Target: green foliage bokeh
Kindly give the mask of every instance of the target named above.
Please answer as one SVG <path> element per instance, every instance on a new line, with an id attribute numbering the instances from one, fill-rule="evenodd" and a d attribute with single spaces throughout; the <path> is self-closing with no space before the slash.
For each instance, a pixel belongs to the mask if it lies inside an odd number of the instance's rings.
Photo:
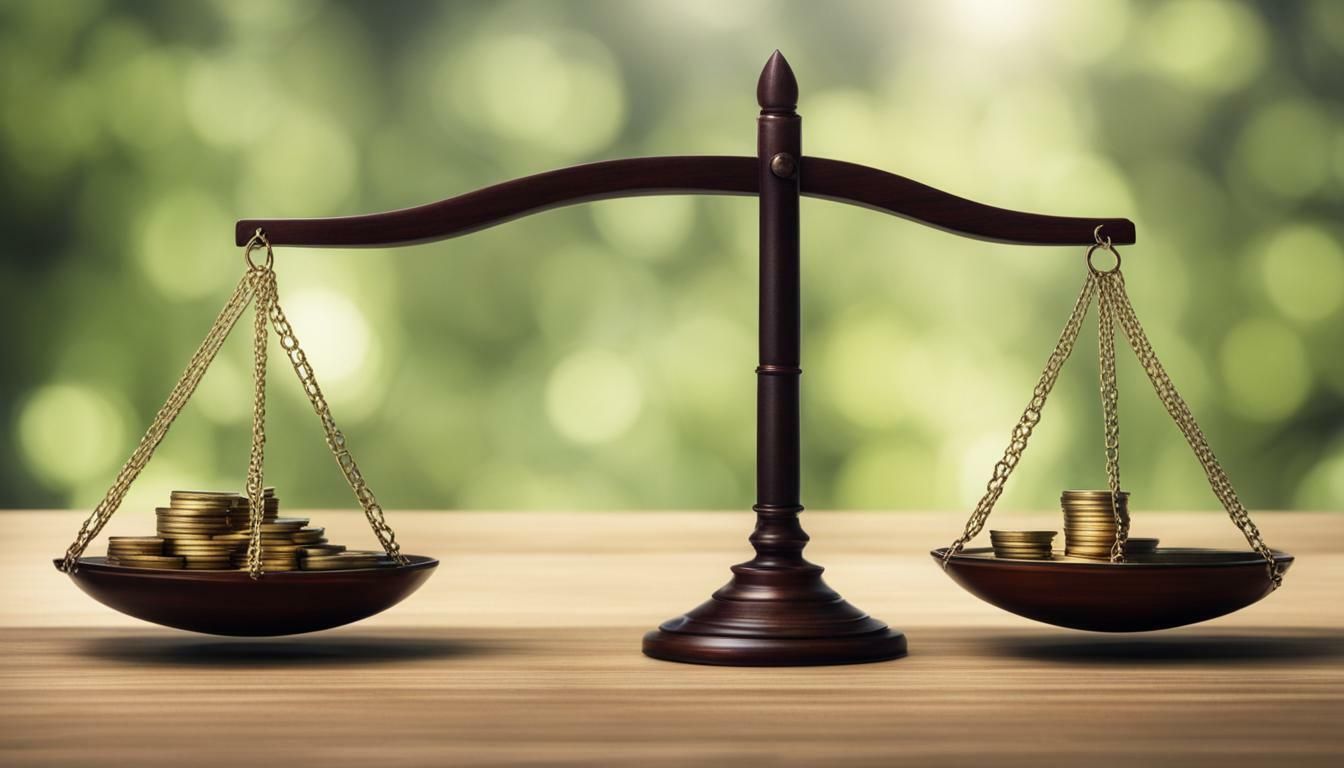
<path id="1" fill-rule="evenodd" d="M 992 205 L 1066 215 L 1131 217 L 1140 243 L 1123 251 L 1131 293 L 1155 345 L 1249 505 L 1276 508 L 1344 508 L 1344 78 L 1344 2 L 973 0 L 895 3 L 645 2 L 31 2 L 0 4 L 4 361 L 0 382 L 0 507 L 91 506 L 101 497 L 242 270 L 231 227 L 235 218 L 347 215 L 415 205 L 557 166 L 643 154 L 753 154 L 756 74 L 773 48 L 783 49 L 800 80 L 805 152 L 881 167 Z M 573 206 L 441 243 L 391 250 L 278 250 L 281 296 L 366 475 L 388 508 L 736 508 L 752 503 L 757 221 L 752 198 L 654 197 Z M 975 503 L 1084 277 L 1080 250 L 978 243 L 856 208 L 804 200 L 804 501 L 812 508 L 965 508 Z M 240 487 L 247 460 L 250 348 L 240 327 L 128 501 L 150 507 L 177 487 Z M 1032 509 L 1053 506 L 1060 488 L 1104 486 L 1093 325 L 1089 326 L 1003 503 Z M 1120 379 L 1124 478 L 1138 508 L 1209 508 L 1215 504 L 1196 464 L 1127 353 Z M 298 388 L 278 357 L 272 370 L 268 478 L 291 506 L 338 506 L 352 503 Z"/>

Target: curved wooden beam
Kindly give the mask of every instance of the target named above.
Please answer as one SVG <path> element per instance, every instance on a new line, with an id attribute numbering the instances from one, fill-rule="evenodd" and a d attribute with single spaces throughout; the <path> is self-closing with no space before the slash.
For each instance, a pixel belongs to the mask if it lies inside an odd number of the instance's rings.
<path id="1" fill-rule="evenodd" d="M 801 171 L 802 193 L 807 196 L 848 203 L 889 213 L 963 236 L 1004 243 L 1048 245 L 1089 245 L 1095 242 L 1094 229 L 1102 225 L 1101 235 L 1120 245 L 1134 244 L 1136 236 L 1134 222 L 1123 218 L 1075 218 L 1022 212 L 991 206 L 965 199 L 898 175 L 859 164 L 804 156 Z"/>
<path id="2" fill-rule="evenodd" d="M 758 158 L 742 156 L 669 156 L 614 160 L 574 166 L 507 181 L 434 203 L 384 213 L 320 219 L 244 219 L 235 224 L 236 245 L 245 245 L 258 227 L 264 230 L 271 244 L 318 247 L 359 247 L 415 244 L 459 236 L 531 214 L 576 203 L 634 196 L 690 194 L 756 195 L 758 191 Z M 1005 243 L 1048 245 L 1091 245 L 1096 225 L 1117 244 L 1131 244 L 1135 238 L 1134 224 L 1126 219 L 1059 217 L 1013 211 L 973 202 L 894 174 L 858 164 L 806 156 L 801 163 L 801 194 L 883 211 L 961 235 Z"/>

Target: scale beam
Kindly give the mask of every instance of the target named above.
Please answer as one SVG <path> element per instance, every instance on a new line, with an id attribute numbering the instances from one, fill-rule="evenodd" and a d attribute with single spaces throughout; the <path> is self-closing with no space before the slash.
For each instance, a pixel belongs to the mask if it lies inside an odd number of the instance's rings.
<path id="1" fill-rule="evenodd" d="M 523 177 L 422 206 L 381 213 L 344 217 L 307 219 L 246 219 L 236 222 L 235 244 L 243 247 L 260 227 L 272 244 L 309 247 L 368 247 L 410 245 L 460 236 L 532 214 L 577 203 L 636 196 L 667 195 L 759 195 L 758 158 L 743 156 L 666 156 L 612 160 L 574 166 Z M 1061 217 L 1015 211 L 981 204 L 880 169 L 843 161 L 803 156 L 799 174 L 801 194 L 885 212 L 964 236 L 1003 243 L 1042 245 L 1091 245 L 1097 225 L 1117 245 L 1134 243 L 1135 225 L 1127 219 Z"/>

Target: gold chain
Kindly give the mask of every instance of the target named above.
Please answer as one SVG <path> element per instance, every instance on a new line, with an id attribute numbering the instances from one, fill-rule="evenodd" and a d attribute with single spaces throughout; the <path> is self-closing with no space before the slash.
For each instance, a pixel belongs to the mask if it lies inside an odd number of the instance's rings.
<path id="1" fill-rule="evenodd" d="M 179 414 L 196 389 L 202 377 L 251 299 L 252 281 L 250 276 L 245 275 L 211 326 L 206 336 L 136 447 L 105 495 L 82 525 L 73 543 L 67 548 L 60 570 L 73 573 L 78 569 L 78 560 L 118 509 L 130 487 L 147 464 Z"/>
<path id="2" fill-rule="evenodd" d="M 1103 410 L 1105 465 L 1109 489 L 1112 515 L 1116 525 L 1116 532 L 1110 555 L 1110 562 L 1124 563 L 1124 550 L 1128 535 L 1129 519 L 1120 514 L 1120 455 L 1118 401 L 1118 385 L 1116 371 L 1115 332 L 1115 314 L 1113 292 L 1107 273 L 1092 272 L 1098 277 L 1098 326 L 1100 392 Z"/>
<path id="3" fill-rule="evenodd" d="M 218 351 L 250 302 L 255 301 L 252 435 L 246 488 L 250 509 L 249 519 L 248 572 L 254 579 L 262 575 L 260 531 L 264 513 L 264 465 L 268 323 L 274 327 L 281 344 L 323 426 L 328 445 L 386 553 L 400 564 L 407 564 L 379 503 L 366 483 L 330 413 L 329 408 L 292 328 L 279 305 L 271 246 L 259 229 L 243 251 L 248 269 L 134 451 L 105 496 L 90 515 L 67 550 L 60 569 L 74 573 L 80 557 L 110 519 L 195 390 Z M 253 261 L 252 251 L 264 246 L 267 258 L 260 264 Z"/>
<path id="4" fill-rule="evenodd" d="M 254 357 L 253 378 L 253 414 L 251 432 L 251 444 L 245 490 L 249 504 L 249 537 L 246 561 L 250 577 L 256 579 L 262 576 L 261 526 L 264 515 L 264 457 L 265 441 L 267 353 L 269 309 L 276 301 L 274 275 L 270 265 L 273 260 L 267 243 L 267 262 L 263 265 L 254 265 L 249 257 L 249 274 L 253 282 L 254 304 L 253 353 Z M 249 243 L 248 253 L 255 246 Z"/>
<path id="5" fill-rule="evenodd" d="M 336 426 L 329 407 L 292 327 L 276 299 L 277 291 L 274 271 L 267 270 L 267 286 L 262 292 L 269 297 L 269 315 L 282 349 L 288 357 L 301 385 L 322 425 L 328 447 L 360 504 L 373 531 L 386 553 L 401 565 L 409 562 L 401 553 L 394 532 L 385 519 L 384 512 L 376 497 L 367 484 L 348 447 L 346 438 Z"/>
<path id="6" fill-rule="evenodd" d="M 1042 410 L 1064 364 L 1070 356 L 1091 302 L 1096 285 L 1093 275 L 1089 273 L 1066 324 L 1048 360 L 1026 408 L 1011 434 L 1010 441 L 1002 457 L 996 464 L 983 496 L 972 513 L 961 536 L 948 547 L 943 558 L 943 567 L 947 567 L 951 557 L 955 555 L 982 530 L 984 523 L 999 498 L 1010 475 L 1019 462 L 1034 429 L 1041 419 Z"/>
<path id="7" fill-rule="evenodd" d="M 1214 454 L 1188 406 L 1179 394 L 1158 359 L 1140 323 L 1125 289 L 1124 276 L 1117 270 L 1104 277 L 1109 282 L 1120 322 L 1139 361 L 1168 413 L 1173 419 L 1203 468 L 1212 489 L 1234 523 L 1242 532 L 1250 546 L 1266 560 L 1269 576 L 1275 588 L 1282 584 L 1282 575 L 1273 553 L 1267 545 L 1245 506 L 1240 501 L 1226 473 Z"/>

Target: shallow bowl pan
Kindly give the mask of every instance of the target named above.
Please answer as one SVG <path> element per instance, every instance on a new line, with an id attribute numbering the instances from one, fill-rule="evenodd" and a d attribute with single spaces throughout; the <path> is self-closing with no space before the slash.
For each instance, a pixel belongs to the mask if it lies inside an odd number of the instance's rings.
<path id="1" fill-rule="evenodd" d="M 1203 621 L 1236 611 L 1260 600 L 1272 591 L 1265 560 L 1257 553 L 1249 551 L 1165 548 L 1122 564 L 1059 557 L 1046 561 L 995 558 L 991 548 L 965 549 L 950 559 L 946 572 L 965 589 L 990 604 L 1023 617 L 1063 627 L 1101 632 L 1135 632 L 1170 628 Z M 1282 573 L 1294 562 L 1291 554 L 1273 552 Z M 931 555 L 941 565 L 946 548 L 932 550 Z"/>
<path id="2" fill-rule="evenodd" d="M 340 626 L 374 615 L 400 602 L 421 586 L 439 563 L 433 558 L 408 555 L 408 565 L 355 570 L 273 572 L 253 581 L 245 571 L 204 571 L 144 569 L 107 564 L 104 557 L 81 558 L 77 571 L 69 575 L 80 589 L 109 608 L 146 621 L 200 633 L 236 636 L 271 636 L 304 633 Z"/>

